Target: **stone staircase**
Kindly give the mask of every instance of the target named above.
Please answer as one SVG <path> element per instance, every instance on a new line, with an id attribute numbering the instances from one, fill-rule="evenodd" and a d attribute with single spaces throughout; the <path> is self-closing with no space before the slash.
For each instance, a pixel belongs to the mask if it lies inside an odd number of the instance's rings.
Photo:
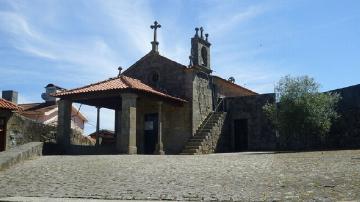
<path id="1" fill-rule="evenodd" d="M 186 144 L 181 154 L 184 155 L 207 154 L 215 152 L 216 146 L 220 137 L 226 116 L 226 112 L 211 112 L 198 128 L 194 136 L 191 137 Z"/>

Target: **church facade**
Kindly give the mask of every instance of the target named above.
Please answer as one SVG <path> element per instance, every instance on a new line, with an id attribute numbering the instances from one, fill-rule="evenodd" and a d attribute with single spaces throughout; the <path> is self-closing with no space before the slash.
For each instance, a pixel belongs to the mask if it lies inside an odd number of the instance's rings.
<path id="1" fill-rule="evenodd" d="M 274 94 L 259 94 L 236 84 L 231 79 L 227 80 L 212 74 L 209 35 L 204 33 L 203 28 L 195 28 L 195 34 L 191 39 L 191 48 L 190 65 L 186 66 L 160 55 L 158 48 L 159 43 L 156 38 L 156 30 L 161 27 L 156 21 L 152 27 L 154 31 L 154 39 L 151 51 L 124 71 L 120 72 L 118 76 L 104 81 L 78 88 L 60 92 L 54 95 L 61 99 L 58 126 L 58 140 L 65 148 L 71 144 L 69 137 L 69 127 L 70 107 L 73 102 L 80 103 L 97 107 L 99 112 L 101 108 L 113 109 L 115 113 L 115 127 L 116 148 L 119 153 L 136 154 L 195 154 L 252 150 L 271 150 L 275 148 L 276 137 L 274 132 L 262 111 L 262 106 L 268 102 L 275 102 Z M 98 126 L 100 120 L 98 113 Z"/>

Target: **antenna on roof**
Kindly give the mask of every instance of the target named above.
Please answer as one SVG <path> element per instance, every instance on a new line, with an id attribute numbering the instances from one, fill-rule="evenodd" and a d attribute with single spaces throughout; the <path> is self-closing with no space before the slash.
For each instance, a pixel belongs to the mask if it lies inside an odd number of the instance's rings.
<path id="1" fill-rule="evenodd" d="M 228 81 L 232 83 L 235 83 L 235 78 L 231 76 L 232 77 L 229 77 Z"/>
<path id="2" fill-rule="evenodd" d="M 123 68 L 120 66 L 118 68 L 119 71 L 118 76 L 120 76 Z"/>

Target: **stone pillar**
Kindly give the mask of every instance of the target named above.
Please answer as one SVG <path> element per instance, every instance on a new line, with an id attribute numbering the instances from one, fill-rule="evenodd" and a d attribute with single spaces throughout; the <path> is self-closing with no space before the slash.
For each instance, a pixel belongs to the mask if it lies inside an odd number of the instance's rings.
<path id="1" fill-rule="evenodd" d="M 118 137 L 119 144 L 118 146 L 118 150 L 123 153 L 132 154 L 136 154 L 137 152 L 136 141 L 136 103 L 137 95 L 135 94 L 127 93 L 121 95 L 122 99 L 121 121 L 120 123 L 121 127 L 121 132 L 120 137 Z"/>
<path id="2" fill-rule="evenodd" d="M 99 135 L 100 129 L 100 107 L 97 107 L 97 115 L 96 130 L 96 146 L 98 147 L 100 144 L 100 133 Z"/>
<path id="3" fill-rule="evenodd" d="M 72 102 L 69 100 L 60 100 L 58 103 L 58 117 L 57 136 L 57 143 L 62 146 L 65 150 L 67 149 L 71 142 L 71 120 Z"/>
<path id="4" fill-rule="evenodd" d="M 121 143 L 121 110 L 117 109 L 115 109 L 115 127 L 114 125 L 116 140 L 116 147 L 119 152 L 121 147 L 120 141 Z"/>
<path id="5" fill-rule="evenodd" d="M 157 137 L 158 141 L 156 147 L 156 152 L 154 153 L 158 154 L 163 155 L 165 154 L 163 150 L 162 133 L 162 104 L 163 104 L 160 100 L 158 103 L 157 101 L 158 107 L 158 133 Z"/>

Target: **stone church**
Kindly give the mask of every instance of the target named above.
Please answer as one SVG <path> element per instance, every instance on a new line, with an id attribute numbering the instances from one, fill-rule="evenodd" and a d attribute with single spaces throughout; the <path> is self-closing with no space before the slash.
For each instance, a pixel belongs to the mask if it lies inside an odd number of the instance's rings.
<path id="1" fill-rule="evenodd" d="M 58 142 L 66 148 L 71 144 L 69 136 L 70 132 L 71 108 L 73 102 L 98 107 L 97 131 L 99 132 L 100 108 L 107 108 L 115 111 L 115 121 L 114 125 L 116 142 L 114 146 L 119 153 L 134 154 L 201 154 L 219 152 L 226 152 L 250 150 L 273 150 L 276 145 L 276 136 L 262 111 L 262 106 L 266 103 L 275 101 L 274 94 L 260 94 L 238 85 L 231 79 L 227 80 L 212 74 L 211 57 L 211 45 L 208 34 L 204 34 L 203 28 L 196 28 L 195 33 L 191 40 L 190 65 L 184 65 L 163 56 L 158 52 L 157 29 L 161 27 L 156 21 L 151 27 L 154 31 L 154 39 L 152 43 L 152 50 L 124 71 L 119 68 L 119 75 L 110 79 L 78 88 L 63 91 L 53 95 L 60 98 L 59 108 L 58 130 L 57 134 Z M 99 145 L 99 137 L 96 144 Z"/>

